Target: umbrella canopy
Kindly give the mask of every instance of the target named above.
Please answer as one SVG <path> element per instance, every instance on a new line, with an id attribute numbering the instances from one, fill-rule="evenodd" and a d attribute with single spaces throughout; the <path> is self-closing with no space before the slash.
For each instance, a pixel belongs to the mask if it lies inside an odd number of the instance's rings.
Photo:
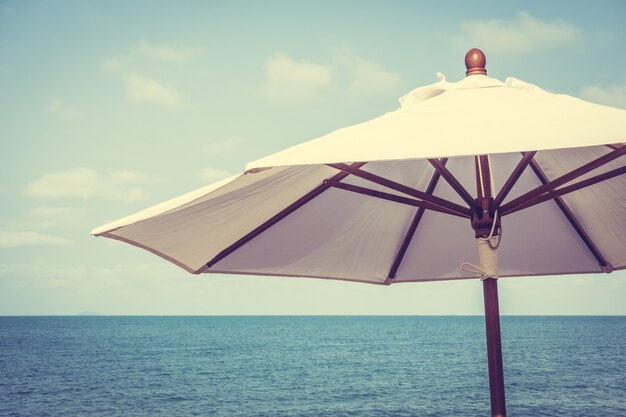
<path id="1" fill-rule="evenodd" d="M 603 272 L 626 268 L 626 181 L 622 142 L 626 139 L 626 110 L 592 104 L 567 95 L 548 93 L 538 87 L 510 78 L 504 82 L 477 74 L 454 84 L 443 80 L 415 90 L 400 99 L 400 108 L 370 121 L 340 130 L 248 164 L 246 172 L 93 230 L 92 234 L 121 240 L 149 250 L 194 273 L 221 273 L 315 277 L 385 284 L 396 282 L 475 278 L 461 269 L 462 262 L 478 262 L 470 220 L 475 209 L 476 169 L 474 155 L 489 155 L 492 191 L 506 237 L 500 249 L 500 277 Z M 586 181 L 594 186 L 578 190 L 574 185 Z M 557 202 L 538 204 L 552 198 Z"/>
<path id="2" fill-rule="evenodd" d="M 368 122 L 345 128 L 248 164 L 243 173 L 93 230 L 92 234 L 124 241 L 148 250 L 193 273 L 245 274 L 336 279 L 387 285 L 400 282 L 475 278 L 478 273 L 483 281 L 492 416 L 506 416 L 496 277 L 607 272 L 626 268 L 626 145 L 626 111 L 589 103 L 569 96 L 549 93 L 536 86 L 511 78 L 503 82 L 486 76 L 484 53 L 475 49 L 466 54 L 467 78 L 455 83 L 444 81 L 416 89 L 400 99 L 400 108 Z"/>

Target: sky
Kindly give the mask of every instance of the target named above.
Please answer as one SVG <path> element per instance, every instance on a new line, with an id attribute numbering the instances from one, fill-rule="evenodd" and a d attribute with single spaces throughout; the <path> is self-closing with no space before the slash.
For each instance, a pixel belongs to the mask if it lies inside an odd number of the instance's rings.
<path id="1" fill-rule="evenodd" d="M 375 1 L 196 1 L 0 1 L 0 315 L 70 315 L 92 312 L 108 315 L 396 314 L 483 314 L 481 281 L 475 280 L 392 285 L 388 287 L 326 280 L 207 275 L 194 276 L 148 252 L 125 244 L 88 235 L 93 228 L 242 171 L 247 162 L 398 108 L 397 99 L 415 87 L 436 82 L 438 71 L 454 82 L 464 77 L 464 54 L 474 46 L 486 51 L 488 75 L 503 80 L 510 75 L 550 90 L 626 109 L 626 3 L 618 1 L 591 2 L 537 1 L 461 2 Z M 605 275 L 510 278 L 499 280 L 501 314 L 626 315 L 626 270 Z"/>

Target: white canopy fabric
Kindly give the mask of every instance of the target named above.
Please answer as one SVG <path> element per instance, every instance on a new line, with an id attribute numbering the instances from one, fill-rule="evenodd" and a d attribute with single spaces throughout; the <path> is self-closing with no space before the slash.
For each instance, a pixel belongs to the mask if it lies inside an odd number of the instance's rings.
<path id="1" fill-rule="evenodd" d="M 453 84 L 442 78 L 440 82 L 416 89 L 400 99 L 401 108 L 372 120 L 335 131 L 325 136 L 298 145 L 248 164 L 247 170 L 266 167 L 318 164 L 352 161 L 374 161 L 434 158 L 581 147 L 622 142 L 626 140 L 625 122 L 626 111 L 591 103 L 566 95 L 549 93 L 534 85 L 512 78 L 502 82 L 484 75 L 473 75 Z"/>
<path id="2" fill-rule="evenodd" d="M 473 196 L 476 191 L 474 155 L 489 154 L 497 194 L 526 151 L 538 151 L 534 156 L 534 169 L 525 169 L 503 203 L 507 203 L 542 185 L 559 177 L 598 158 L 620 149 L 626 138 L 626 111 L 586 102 L 567 95 L 552 94 L 530 84 L 510 78 L 503 82 L 479 74 L 455 83 L 444 81 L 417 89 L 400 99 L 401 108 L 368 122 L 345 128 L 248 164 L 244 173 L 92 230 L 92 234 L 121 240 L 148 250 L 193 273 L 246 274 L 297 277 L 313 277 L 385 284 L 400 282 L 476 278 L 460 269 L 463 262 L 478 263 L 474 233 L 469 219 L 426 209 L 414 233 L 408 233 L 419 207 L 393 200 L 393 196 L 416 200 L 410 195 L 343 172 L 326 164 L 359 162 L 360 169 L 416 190 L 426 191 L 436 172 L 428 159 L 448 157 L 446 167 Z M 502 216 L 503 237 L 499 251 L 500 277 L 605 272 L 626 268 L 626 176 L 622 173 L 560 197 L 558 204 L 551 200 Z M 439 179 L 432 194 L 464 207 L 468 206 L 445 180 Z M 625 167 L 626 158 L 622 155 L 563 186 Z M 387 194 L 384 199 L 332 186 L 333 181 Z M 412 235 L 400 262 L 396 262 L 407 233 Z"/>

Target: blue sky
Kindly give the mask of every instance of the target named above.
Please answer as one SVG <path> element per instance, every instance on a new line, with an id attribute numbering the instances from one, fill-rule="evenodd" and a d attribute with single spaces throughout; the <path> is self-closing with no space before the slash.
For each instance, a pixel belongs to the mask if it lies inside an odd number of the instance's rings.
<path id="1" fill-rule="evenodd" d="M 397 108 L 397 98 L 416 87 L 437 81 L 437 71 L 453 82 L 464 77 L 463 56 L 470 47 L 479 47 L 487 53 L 489 75 L 502 80 L 511 75 L 554 91 L 626 109 L 626 5 L 622 2 L 505 2 L 489 3 L 392 1 L 232 2 L 83 1 L 29 2 L 0 0 L 0 314 L 75 314 L 86 310 L 109 314 L 482 314 L 482 292 L 479 280 L 398 285 L 387 287 L 313 280 L 224 276 L 193 276 L 151 254 L 124 244 L 88 236 L 94 227 L 243 170 L 246 162 Z M 504 279 L 500 281 L 501 312 L 505 314 L 626 314 L 626 271 L 603 275 Z"/>

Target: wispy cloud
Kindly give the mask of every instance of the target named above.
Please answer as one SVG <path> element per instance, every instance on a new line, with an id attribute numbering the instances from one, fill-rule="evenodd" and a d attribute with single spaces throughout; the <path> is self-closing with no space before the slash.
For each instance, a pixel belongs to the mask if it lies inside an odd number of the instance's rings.
<path id="1" fill-rule="evenodd" d="M 138 44 L 136 48 L 137 52 L 143 57 L 154 61 L 168 63 L 185 63 L 190 61 L 194 58 L 201 55 L 204 51 L 200 48 L 165 45 L 156 45 L 143 41 Z"/>
<path id="2" fill-rule="evenodd" d="M 55 245 L 71 245 L 72 241 L 68 239 L 60 237 L 43 234 L 31 231 L 8 231 L 0 230 L 0 248 L 10 248 L 30 246 Z"/>
<path id="3" fill-rule="evenodd" d="M 235 150 L 239 145 L 239 141 L 235 139 L 224 139 L 224 140 L 212 142 L 206 144 L 203 149 L 206 154 L 211 155 L 223 155 L 228 154 Z"/>
<path id="4" fill-rule="evenodd" d="M 539 50 L 547 50 L 557 46 L 576 42 L 580 36 L 580 31 L 576 26 L 560 20 L 550 21 L 542 21 L 525 12 L 519 12 L 515 19 L 507 20 L 479 20 L 462 22 L 460 33 L 454 40 L 465 47 L 476 46 L 491 53 L 512 54 L 521 54 L 533 52 Z"/>
<path id="5" fill-rule="evenodd" d="M 34 207 L 27 210 L 18 217 L 9 219 L 4 222 L 10 229 L 33 230 L 40 230 L 60 226 L 66 226 L 72 224 L 76 219 L 78 215 L 75 209 L 67 207 L 55 207 L 43 206 L 41 207 Z"/>
<path id="6" fill-rule="evenodd" d="M 207 167 L 201 170 L 201 178 L 205 181 L 213 182 L 227 178 L 233 174 L 230 171 L 218 168 Z"/>
<path id="7" fill-rule="evenodd" d="M 296 62 L 289 57 L 283 54 L 277 54 L 267 59 L 265 64 L 266 74 L 266 90 L 268 97 L 273 100 L 296 100 L 309 99 L 315 97 L 320 91 L 331 83 L 332 77 L 332 70 L 330 67 L 308 62 Z"/>
<path id="8" fill-rule="evenodd" d="M 167 87 L 157 80 L 133 73 L 129 73 L 122 76 L 126 86 L 126 95 L 131 102 L 142 103 L 150 103 L 173 109 L 179 108 L 182 104 L 182 100 L 177 92 L 171 87 Z"/>
<path id="9" fill-rule="evenodd" d="M 118 74 L 124 83 L 126 96 L 130 102 L 138 104 L 150 104 L 159 106 L 170 109 L 179 109 L 183 104 L 183 100 L 178 92 L 173 86 L 169 86 L 160 81 L 137 73 L 129 70 L 130 65 L 123 59 L 118 57 L 110 57 L 103 60 L 102 66 L 106 71 Z"/>
<path id="10" fill-rule="evenodd" d="M 359 95 L 371 95 L 387 93 L 394 90 L 401 80 L 400 75 L 385 68 L 377 62 L 364 58 L 348 48 L 336 48 L 329 64 L 324 65 L 310 62 L 297 62 L 283 54 L 274 55 L 266 60 L 266 91 L 269 99 L 280 101 L 291 101 L 312 99 L 318 97 L 331 86 L 337 91 Z"/>
<path id="11" fill-rule="evenodd" d="M 358 94 L 370 95 L 388 92 L 398 85 L 401 78 L 398 74 L 383 68 L 380 64 L 357 55 L 354 51 L 346 48 L 342 48 L 335 51 L 336 58 L 340 66 L 347 70 L 352 81 L 351 86 L 352 91 Z"/>
<path id="12" fill-rule="evenodd" d="M 615 85 L 606 87 L 592 86 L 587 86 L 583 87 L 580 93 L 580 97 L 586 100 L 606 105 L 617 107 L 626 108 L 626 85 Z"/>
<path id="13" fill-rule="evenodd" d="M 55 98 L 50 99 L 45 108 L 45 112 L 62 118 L 68 120 L 75 119 L 80 116 L 80 111 L 75 107 L 67 104 L 57 97 L 53 97 Z"/>
<path id="14" fill-rule="evenodd" d="M 203 49 L 182 46 L 160 45 L 153 44 L 145 41 L 141 41 L 124 54 L 106 57 L 102 62 L 102 67 L 105 71 L 119 75 L 124 83 L 126 96 L 130 102 L 141 104 L 152 104 L 171 109 L 177 109 L 183 106 L 184 101 L 172 82 L 165 82 L 144 74 L 156 68 L 162 68 L 172 64 L 186 63 L 203 53 Z"/>
<path id="15" fill-rule="evenodd" d="M 143 174 L 132 171 L 116 171 L 104 176 L 91 168 L 78 168 L 60 172 L 46 174 L 27 186 L 26 192 L 29 196 L 44 199 L 62 199 L 66 198 L 89 199 L 97 197 L 113 200 L 130 202 L 145 199 L 148 195 L 143 186 L 150 183 L 153 179 Z"/>
<path id="16" fill-rule="evenodd" d="M 115 56 L 105 58 L 102 62 L 102 66 L 104 70 L 112 72 L 118 72 L 123 70 L 127 65 L 124 59 L 120 57 Z"/>

